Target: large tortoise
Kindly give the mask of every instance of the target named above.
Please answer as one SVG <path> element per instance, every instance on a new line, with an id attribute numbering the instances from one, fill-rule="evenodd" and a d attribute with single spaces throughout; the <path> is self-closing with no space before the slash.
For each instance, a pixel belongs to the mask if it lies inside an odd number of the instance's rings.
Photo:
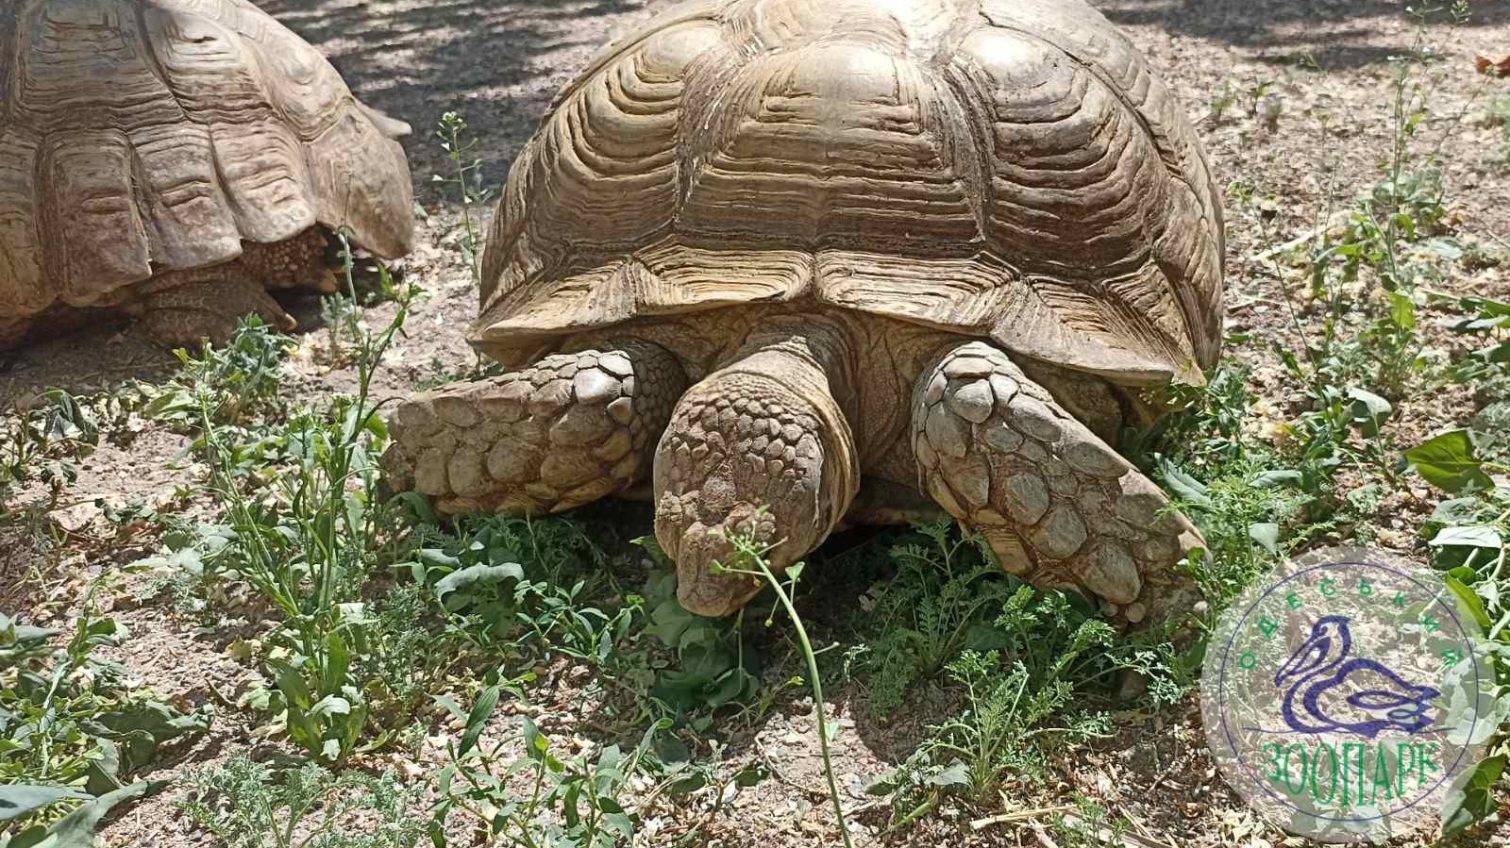
<path id="1" fill-rule="evenodd" d="M 1144 423 L 1154 410 L 1139 390 L 1173 380 L 1195 383 L 1218 355 L 1224 247 L 1218 193 L 1197 140 L 1173 97 L 1109 21 L 1078 0 L 710 0 L 679 6 L 613 47 L 565 90 L 513 166 L 486 248 L 481 314 L 469 333 L 473 345 L 516 371 L 419 395 L 396 410 L 389 463 L 399 483 L 435 497 L 443 511 L 555 512 L 652 482 L 657 540 L 678 563 L 680 600 L 692 611 L 716 616 L 737 609 L 759 588 L 746 577 L 708 572 L 730 549 L 726 530 L 756 535 L 782 568 L 812 550 L 842 521 L 893 520 L 910 514 L 921 493 L 990 543 L 1007 569 L 1039 584 L 1080 588 L 1125 622 L 1149 621 L 1193 600 L 1186 579 L 1172 567 L 1200 538 L 1156 486 L 1111 447 L 1123 424 Z"/>
<path id="2" fill-rule="evenodd" d="M 326 258 L 327 233 L 347 227 L 358 244 L 386 258 L 409 250 L 414 224 L 410 176 L 397 137 L 409 128 L 360 104 L 322 54 L 245 0 L 6 0 L 0 11 L 0 348 L 17 342 L 30 328 L 77 321 L 77 307 L 107 308 L 139 316 L 147 330 L 167 345 L 227 336 L 239 316 L 252 311 L 286 327 L 292 323 L 264 287 L 335 287 Z"/>

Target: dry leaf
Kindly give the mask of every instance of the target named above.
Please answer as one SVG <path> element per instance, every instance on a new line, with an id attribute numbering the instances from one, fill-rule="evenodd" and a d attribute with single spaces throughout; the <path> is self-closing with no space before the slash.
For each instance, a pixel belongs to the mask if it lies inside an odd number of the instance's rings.
<path id="1" fill-rule="evenodd" d="M 1495 60 L 1483 55 L 1475 55 L 1475 65 L 1478 73 L 1499 77 L 1510 77 L 1510 54 Z"/>

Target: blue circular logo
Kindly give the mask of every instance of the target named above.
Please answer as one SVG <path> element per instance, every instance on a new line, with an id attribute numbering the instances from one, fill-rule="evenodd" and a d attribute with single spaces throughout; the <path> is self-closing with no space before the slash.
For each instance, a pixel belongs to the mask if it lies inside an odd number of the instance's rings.
<path id="1" fill-rule="evenodd" d="M 1292 833 L 1330 842 L 1377 841 L 1436 824 L 1448 787 L 1476 765 L 1493 730 L 1492 682 L 1479 627 L 1438 575 L 1375 552 L 1333 549 L 1313 554 L 1253 585 L 1224 613 L 1209 644 L 1202 681 L 1202 714 L 1209 746 L 1223 776 L 1264 818 Z"/>

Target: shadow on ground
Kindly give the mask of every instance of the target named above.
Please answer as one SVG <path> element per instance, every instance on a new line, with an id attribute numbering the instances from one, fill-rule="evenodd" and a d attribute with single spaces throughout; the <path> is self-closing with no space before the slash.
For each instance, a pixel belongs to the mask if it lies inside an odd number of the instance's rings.
<path id="1" fill-rule="evenodd" d="M 513 156 L 535 128 L 559 87 L 589 62 L 603 44 L 670 5 L 669 0 L 265 0 L 261 5 L 329 55 L 356 92 L 370 104 L 410 123 L 415 132 L 405 143 L 423 202 L 441 201 L 443 189 L 431 177 L 450 169 L 432 133 L 443 112 L 458 111 L 469 121 L 477 138 L 485 185 L 500 186 Z M 1265 61 L 1337 71 L 1380 63 L 1400 51 L 1398 36 L 1381 44 L 1380 32 L 1410 26 L 1414 20 L 1398 0 L 1091 0 L 1116 23 L 1131 27 L 1156 26 L 1178 35 L 1219 42 L 1259 54 Z M 1468 28 L 1510 22 L 1510 0 L 1472 0 Z"/>
<path id="2" fill-rule="evenodd" d="M 634 21 L 670 4 L 643 0 L 588 0 L 584 3 L 549 0 L 264 0 L 260 5 L 328 55 L 357 94 L 372 106 L 410 123 L 415 132 L 404 142 L 422 202 L 441 199 L 441 188 L 432 182 L 432 175 L 450 170 L 433 132 L 442 114 L 454 110 L 465 117 L 479 141 L 476 156 L 483 160 L 485 186 L 501 185 L 511 158 L 533 131 L 559 87 L 590 61 L 599 47 Z"/>

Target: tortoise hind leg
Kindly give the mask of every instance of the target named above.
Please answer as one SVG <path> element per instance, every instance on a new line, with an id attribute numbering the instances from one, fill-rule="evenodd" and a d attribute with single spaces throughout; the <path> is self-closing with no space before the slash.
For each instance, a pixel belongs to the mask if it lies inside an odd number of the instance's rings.
<path id="1" fill-rule="evenodd" d="M 136 299 L 125 305 L 127 311 L 138 318 L 143 329 L 159 343 L 168 347 L 191 346 L 207 339 L 217 344 L 229 340 L 242 316 L 255 313 L 269 325 L 285 332 L 293 330 L 297 324 L 238 261 L 207 268 L 165 273 L 153 278 Z"/>
<path id="2" fill-rule="evenodd" d="M 244 242 L 241 262 L 251 276 L 268 289 L 297 288 L 310 288 L 326 294 L 334 293 L 339 287 L 327 256 L 330 242 L 323 227 L 314 226 L 289 239 L 271 244 Z"/>
<path id="3" fill-rule="evenodd" d="M 1134 624 L 1187 611 L 1200 596 L 1176 564 L 1190 548 L 1204 545 L 1197 531 L 1153 483 L 1036 384 L 1003 352 L 983 342 L 968 342 L 949 349 L 923 371 L 913 398 L 913 440 L 923 480 L 930 494 L 968 529 L 982 534 L 1008 570 L 1038 585 L 1072 587 L 1098 599 L 1113 617 Z"/>
<path id="4" fill-rule="evenodd" d="M 449 385 L 402 402 L 391 419 L 393 441 L 383 460 L 394 489 L 414 489 L 433 498 L 440 512 L 498 511 L 526 515 L 563 511 L 623 491 L 649 474 L 654 447 L 687 380 L 680 363 L 664 349 L 649 343 L 626 341 L 594 350 L 547 356 L 531 366 L 485 380 Z"/>

